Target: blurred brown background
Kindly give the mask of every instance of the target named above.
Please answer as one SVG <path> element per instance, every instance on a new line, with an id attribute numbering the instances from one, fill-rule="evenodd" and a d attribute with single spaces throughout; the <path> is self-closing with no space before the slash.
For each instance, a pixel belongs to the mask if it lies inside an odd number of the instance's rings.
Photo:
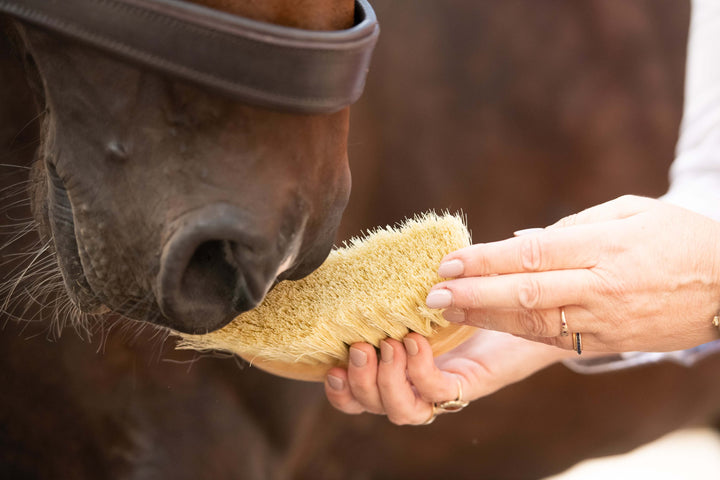
<path id="1" fill-rule="evenodd" d="M 565 215 L 626 193 L 656 196 L 664 193 L 681 115 L 686 35 L 689 21 L 689 2 L 647 0 L 543 1 L 521 0 L 486 1 L 376 0 L 374 4 L 382 29 L 363 99 L 353 108 L 349 154 L 353 173 L 353 192 L 343 236 L 355 234 L 354 218 L 362 218 L 361 226 L 393 222 L 428 208 L 466 211 L 476 242 L 505 238 L 518 228 L 547 225 Z"/>

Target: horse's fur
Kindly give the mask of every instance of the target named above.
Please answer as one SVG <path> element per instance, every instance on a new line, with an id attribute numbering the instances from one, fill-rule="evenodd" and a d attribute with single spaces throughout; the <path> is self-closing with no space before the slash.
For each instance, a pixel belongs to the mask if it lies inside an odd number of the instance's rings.
<path id="1" fill-rule="evenodd" d="M 91 342 L 67 330 L 60 338 L 48 334 L 48 319 L 64 316 L 45 285 L 39 295 L 19 284 L 13 296 L 24 300 L 3 313 L 0 352 L 0 478 L 240 478 L 377 479 L 426 478 L 536 478 L 559 471 L 584 458 L 626 451 L 676 428 L 717 418 L 720 393 L 717 355 L 689 369 L 668 364 L 594 377 L 579 376 L 558 365 L 475 403 L 458 415 L 444 416 L 429 427 L 395 427 L 381 417 L 341 415 L 328 407 L 318 386 L 278 379 L 230 360 L 178 352 L 154 330 L 112 318 L 90 322 Z M 660 194 L 664 190 L 681 111 L 683 58 L 688 5 L 674 0 L 520 1 L 463 1 L 375 0 L 383 31 L 364 99 L 353 110 L 353 131 L 349 141 L 355 188 L 341 228 L 341 237 L 430 208 L 465 209 L 476 241 L 498 239 L 521 227 L 546 224 L 565 214 L 623 193 Z M 40 130 L 22 69 L 0 37 L 0 91 L 0 182 L 21 193 Z M 2 275 L 24 270 L 39 251 L 32 231 L 6 246 L 30 215 L 24 195 L 4 199 Z M 63 288 L 56 269 L 38 263 L 27 272 L 26 280 Z M 12 313 L 34 321 L 15 322 Z"/>

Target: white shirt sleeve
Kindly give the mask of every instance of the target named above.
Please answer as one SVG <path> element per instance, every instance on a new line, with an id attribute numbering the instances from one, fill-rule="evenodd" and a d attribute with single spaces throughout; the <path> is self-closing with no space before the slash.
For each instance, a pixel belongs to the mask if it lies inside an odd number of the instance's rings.
<path id="1" fill-rule="evenodd" d="M 687 51 L 685 90 L 683 117 L 676 149 L 676 157 L 670 169 L 670 189 L 661 199 L 720 221 L 720 0 L 693 0 Z M 666 353 L 630 352 L 600 357 L 568 359 L 563 362 L 571 370 L 585 374 L 602 373 L 665 361 L 669 361 L 690 366 L 700 359 L 720 351 L 720 339 L 690 349 Z"/>
<path id="2" fill-rule="evenodd" d="M 693 0 L 687 52 L 683 117 L 676 149 L 676 158 L 670 169 L 670 189 L 661 199 L 692 210 L 720 221 L 720 0 Z"/>

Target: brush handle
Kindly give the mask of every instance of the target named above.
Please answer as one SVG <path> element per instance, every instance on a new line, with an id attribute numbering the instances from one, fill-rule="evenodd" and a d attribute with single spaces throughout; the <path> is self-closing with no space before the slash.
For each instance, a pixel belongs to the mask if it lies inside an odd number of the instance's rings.
<path id="1" fill-rule="evenodd" d="M 253 366 L 272 374 L 279 376 L 296 380 L 316 382 L 324 382 L 327 371 L 336 366 L 346 367 L 348 362 L 338 362 L 331 364 L 310 364 L 299 362 L 292 363 L 274 360 L 269 360 L 259 356 L 254 357 L 239 355 Z M 465 341 L 477 332 L 477 328 L 462 325 L 450 324 L 448 326 L 440 329 L 428 338 L 433 351 L 434 356 L 438 356 L 451 350 Z"/>
<path id="2" fill-rule="evenodd" d="M 436 357 L 445 353 L 455 348 L 467 340 L 479 330 L 475 327 L 468 326 L 464 325 L 451 324 L 441 329 L 428 338 L 428 342 L 432 348 L 433 354 Z"/>

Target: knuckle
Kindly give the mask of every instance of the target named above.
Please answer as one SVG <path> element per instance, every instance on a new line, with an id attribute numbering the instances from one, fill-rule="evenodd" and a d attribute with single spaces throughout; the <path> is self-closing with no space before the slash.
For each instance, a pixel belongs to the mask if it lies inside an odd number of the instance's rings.
<path id="1" fill-rule="evenodd" d="M 578 224 L 578 216 L 577 212 L 567 216 L 561 219 L 557 224 L 562 227 L 566 227 L 573 226 Z"/>
<path id="2" fill-rule="evenodd" d="M 470 283 L 464 283 L 458 286 L 454 286 L 452 290 L 453 294 L 453 306 L 456 308 L 476 308 L 483 305 L 483 297 L 482 288 L 478 288 L 478 286 Z"/>
<path id="3" fill-rule="evenodd" d="M 475 309 L 466 310 L 466 316 L 464 324 L 482 328 L 492 329 L 493 324 L 490 320 L 490 317 L 487 312 L 483 309 L 473 308 Z"/>
<path id="4" fill-rule="evenodd" d="M 377 391 L 373 388 L 358 385 L 352 388 L 352 393 L 355 399 L 367 409 L 377 409 L 379 402 L 378 395 Z"/>
<path id="5" fill-rule="evenodd" d="M 573 227 L 579 223 L 578 213 L 573 213 L 562 218 L 556 222 L 553 226 L 558 227 Z"/>
<path id="6" fill-rule="evenodd" d="M 418 395 L 421 400 L 429 403 L 436 402 L 441 402 L 447 399 L 445 398 L 437 398 L 441 396 L 440 395 L 428 385 L 423 389 L 418 388 Z"/>
<path id="7" fill-rule="evenodd" d="M 525 309 L 531 310 L 536 308 L 540 305 L 542 294 L 540 286 L 536 280 L 531 276 L 527 276 L 521 283 L 518 289 L 518 302 L 521 307 Z"/>
<path id="8" fill-rule="evenodd" d="M 637 201 L 640 197 L 630 194 L 624 194 L 617 198 L 618 203 L 622 205 L 631 205 L 632 203 Z"/>
<path id="9" fill-rule="evenodd" d="M 539 235 L 528 235 L 523 239 L 523 243 L 521 249 L 521 262 L 522 268 L 526 271 L 539 271 L 542 265 L 542 250 Z"/>
<path id="10" fill-rule="evenodd" d="M 384 375 L 378 375 L 377 380 L 377 386 L 382 390 L 390 389 L 394 387 L 397 383 L 396 379 L 388 378 L 390 376 Z"/>
<path id="11" fill-rule="evenodd" d="M 472 269 L 474 274 L 479 275 L 486 275 L 491 273 L 491 266 L 490 261 L 487 255 L 483 251 L 479 251 L 470 258 L 462 258 L 461 260 L 467 265 L 472 265 Z"/>
<path id="12" fill-rule="evenodd" d="M 600 273 L 596 271 L 594 273 L 596 274 L 589 284 L 592 290 L 602 295 L 602 297 L 610 300 L 619 305 L 627 305 L 630 296 L 628 292 L 632 291 L 632 286 L 625 281 L 617 278 L 613 275 L 609 275 L 604 272 Z"/>
<path id="13" fill-rule="evenodd" d="M 542 338 L 550 337 L 549 333 L 549 329 L 544 319 L 539 311 L 524 309 L 520 316 L 520 325 L 523 330 L 523 332 L 533 337 L 544 337 Z"/>

